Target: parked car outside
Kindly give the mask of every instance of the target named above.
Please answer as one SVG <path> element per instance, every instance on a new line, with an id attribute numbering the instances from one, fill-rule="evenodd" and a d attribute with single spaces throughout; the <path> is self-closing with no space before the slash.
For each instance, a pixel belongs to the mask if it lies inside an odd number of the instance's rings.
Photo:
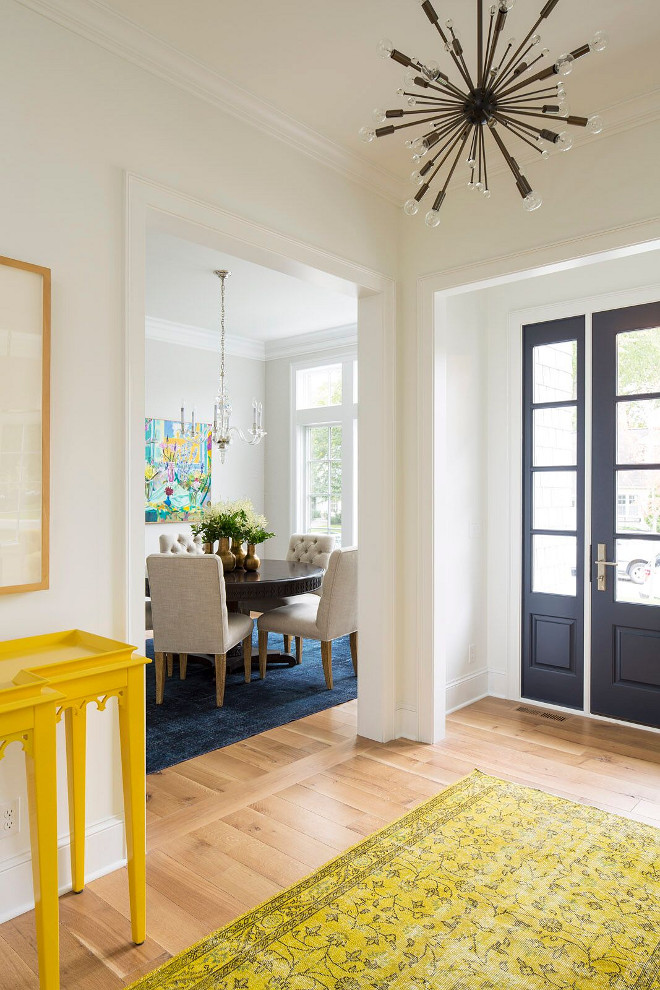
<path id="1" fill-rule="evenodd" d="M 642 585 L 647 581 L 647 567 L 652 559 L 656 559 L 656 543 L 644 540 L 618 540 L 617 572 L 619 576 L 626 577 L 635 584 Z"/>
<path id="2" fill-rule="evenodd" d="M 657 554 L 652 561 L 648 562 L 645 571 L 645 579 L 643 587 L 639 591 L 640 598 L 647 600 L 652 599 L 660 599 L 660 554 Z"/>

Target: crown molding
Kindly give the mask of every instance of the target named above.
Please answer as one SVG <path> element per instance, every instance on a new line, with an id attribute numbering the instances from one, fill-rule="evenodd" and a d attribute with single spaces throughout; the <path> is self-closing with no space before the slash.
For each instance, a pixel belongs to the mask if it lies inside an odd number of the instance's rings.
<path id="1" fill-rule="evenodd" d="M 147 339 L 212 352 L 219 355 L 219 345 L 218 332 L 195 326 L 183 324 L 148 316 L 145 320 L 145 335 Z M 263 341 L 255 340 L 250 338 L 226 335 L 226 353 L 232 356 L 264 361 L 266 357 L 266 349 Z"/>
<path id="2" fill-rule="evenodd" d="M 282 358 L 299 357 L 315 354 L 319 355 L 329 352 L 343 351 L 357 348 L 357 324 L 348 325 L 272 340 L 266 342 L 266 360 L 273 360 Z"/>
<path id="3" fill-rule="evenodd" d="M 357 345 L 357 324 L 343 326 L 305 333 L 267 341 L 231 335 L 226 335 L 226 353 L 231 356 L 265 361 L 288 357 L 296 357 L 355 349 Z M 147 339 L 211 352 L 215 354 L 219 353 L 218 331 L 152 317 L 146 317 L 145 322 L 145 335 Z"/>
<path id="4" fill-rule="evenodd" d="M 391 202 L 400 203 L 404 185 L 398 176 L 343 148 L 313 129 L 236 85 L 207 66 L 184 53 L 98 0 L 16 0 L 22 5 L 114 54 L 216 106 L 240 120 L 301 151 L 317 161 Z"/>

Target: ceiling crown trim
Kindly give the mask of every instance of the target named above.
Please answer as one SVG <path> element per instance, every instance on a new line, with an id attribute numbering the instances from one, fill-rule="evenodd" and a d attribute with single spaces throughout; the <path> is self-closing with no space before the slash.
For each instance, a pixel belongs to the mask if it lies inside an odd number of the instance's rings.
<path id="1" fill-rule="evenodd" d="M 145 321 L 145 334 L 147 339 L 213 352 L 219 355 L 219 332 L 198 326 L 188 325 L 153 317 L 147 317 Z M 262 361 L 266 359 L 266 349 L 263 341 L 231 335 L 226 335 L 226 353 L 232 356 L 247 358 Z"/>
<path id="2" fill-rule="evenodd" d="M 318 132 L 236 85 L 207 66 L 185 54 L 98 0 L 17 0 L 21 4 L 112 53 L 220 108 L 238 119 L 303 152 L 317 161 L 398 205 L 402 194 L 402 182 L 398 176 L 341 147 Z"/>

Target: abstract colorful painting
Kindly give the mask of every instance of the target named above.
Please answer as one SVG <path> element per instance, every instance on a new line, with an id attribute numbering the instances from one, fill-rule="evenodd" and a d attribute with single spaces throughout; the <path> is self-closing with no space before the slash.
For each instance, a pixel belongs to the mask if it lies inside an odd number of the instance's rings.
<path id="1" fill-rule="evenodd" d="M 193 436 L 185 438 L 180 437 L 180 425 L 178 421 L 149 418 L 145 419 L 145 523 L 180 522 L 196 522 L 211 495 L 211 424 L 196 424 Z"/>

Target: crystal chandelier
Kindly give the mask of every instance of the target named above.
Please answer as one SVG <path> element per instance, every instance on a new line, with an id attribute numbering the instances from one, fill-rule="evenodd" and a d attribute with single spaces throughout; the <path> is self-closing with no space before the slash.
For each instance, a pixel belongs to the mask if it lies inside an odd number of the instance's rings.
<path id="1" fill-rule="evenodd" d="M 226 270 L 217 270 L 213 273 L 221 279 L 221 337 L 219 390 L 215 402 L 214 408 L 213 441 L 219 449 L 222 463 L 224 463 L 226 449 L 231 443 L 234 434 L 238 436 L 242 441 L 251 445 L 257 445 L 267 434 L 262 427 L 263 409 L 262 403 L 254 399 L 252 404 L 253 412 L 253 421 L 251 429 L 245 434 L 241 428 L 229 425 L 232 411 L 226 386 L 225 363 L 225 296 L 226 280 L 232 273 Z"/>
<path id="2" fill-rule="evenodd" d="M 575 61 L 592 52 L 601 52 L 608 46 L 607 36 L 599 30 L 590 41 L 561 56 L 553 63 L 530 73 L 533 67 L 548 57 L 547 47 L 534 54 L 542 39 L 536 30 L 552 13 L 559 0 L 547 0 L 533 26 L 519 45 L 513 37 L 501 44 L 507 17 L 516 0 L 498 0 L 484 16 L 484 0 L 477 0 L 477 65 L 474 79 L 467 66 L 462 45 L 451 20 L 446 21 L 444 29 L 430 0 L 423 0 L 422 10 L 437 32 L 461 79 L 455 85 L 433 60 L 424 64 L 394 49 L 389 40 L 379 42 L 379 56 L 392 59 L 406 69 L 405 82 L 397 94 L 405 98 L 409 109 L 375 110 L 373 116 L 378 128 L 363 127 L 359 135 L 367 143 L 405 128 L 424 126 L 424 133 L 405 143 L 411 149 L 416 167 L 410 179 L 419 189 L 404 205 L 404 213 L 413 216 L 419 211 L 420 204 L 439 175 L 445 179 L 425 217 L 428 227 L 437 227 L 449 184 L 464 153 L 469 172 L 468 187 L 490 197 L 487 162 L 488 134 L 501 154 L 514 179 L 526 210 L 532 212 L 542 205 L 541 195 L 533 190 L 522 169 L 510 151 L 507 142 L 515 139 L 534 149 L 544 160 L 549 157 L 548 144 L 568 152 L 574 139 L 564 125 L 584 128 L 593 135 L 604 130 L 601 116 L 582 117 L 570 114 L 563 78 L 571 74 Z M 551 127 L 534 122 L 542 119 L 562 122 Z M 385 121 L 411 117 L 405 123 L 393 124 Z"/>

